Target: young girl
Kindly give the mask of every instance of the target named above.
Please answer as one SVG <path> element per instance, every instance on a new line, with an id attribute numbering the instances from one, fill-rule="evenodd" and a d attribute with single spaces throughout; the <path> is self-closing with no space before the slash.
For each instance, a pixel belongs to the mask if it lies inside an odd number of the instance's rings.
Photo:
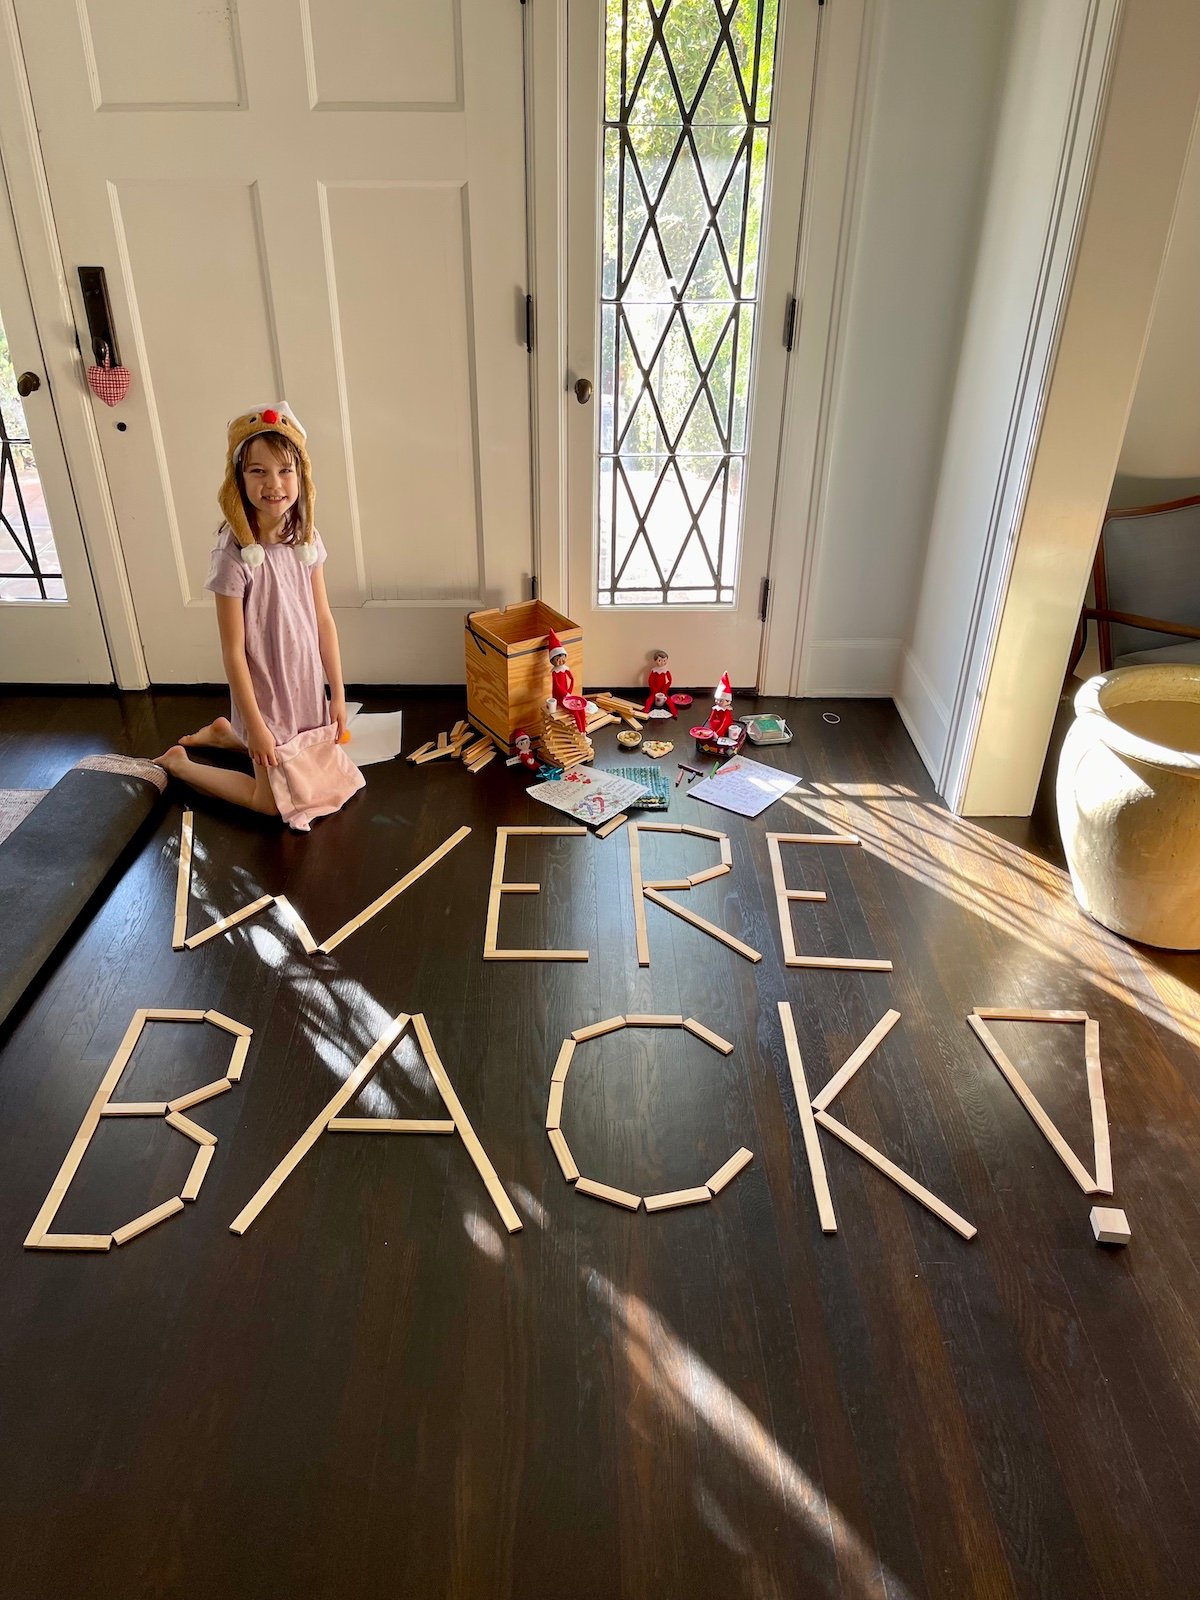
<path id="1" fill-rule="evenodd" d="M 218 498 L 226 520 L 219 531 L 206 587 L 215 594 L 223 661 L 231 692 L 232 719 L 220 717 L 160 756 L 157 763 L 198 790 L 266 814 L 277 814 L 305 832 L 311 819 L 338 809 L 364 783 L 361 775 L 338 746 L 346 731 L 346 706 L 337 635 L 322 571 L 327 552 L 313 524 L 314 489 L 303 427 L 285 403 L 244 413 L 229 424 L 226 475 Z M 254 765 L 254 776 L 190 761 L 185 745 L 212 746 L 248 753 Z"/>

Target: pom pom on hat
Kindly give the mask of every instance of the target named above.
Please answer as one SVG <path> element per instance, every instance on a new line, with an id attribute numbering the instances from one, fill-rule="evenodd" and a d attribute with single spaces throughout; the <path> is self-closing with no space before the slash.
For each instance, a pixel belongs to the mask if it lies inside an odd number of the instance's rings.
<path id="1" fill-rule="evenodd" d="M 318 554 L 315 542 L 298 543 L 293 547 L 296 558 L 305 566 L 311 566 L 317 562 Z"/>
<path id="2" fill-rule="evenodd" d="M 256 543 L 252 543 L 240 549 L 240 556 L 243 563 L 252 570 L 262 565 L 265 558 L 264 548 Z"/>

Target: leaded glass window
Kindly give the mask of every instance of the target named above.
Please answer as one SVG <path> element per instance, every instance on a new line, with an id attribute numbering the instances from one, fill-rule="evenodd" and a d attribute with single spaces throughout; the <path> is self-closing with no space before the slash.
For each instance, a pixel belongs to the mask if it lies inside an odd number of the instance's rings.
<path id="1" fill-rule="evenodd" d="M 735 598 L 778 0 L 607 0 L 604 116 L 597 600 L 600 605 L 731 604 Z"/>

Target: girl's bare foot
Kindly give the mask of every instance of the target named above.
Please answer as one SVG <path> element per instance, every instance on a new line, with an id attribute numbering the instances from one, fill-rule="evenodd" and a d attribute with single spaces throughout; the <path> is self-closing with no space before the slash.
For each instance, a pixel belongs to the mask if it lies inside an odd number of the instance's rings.
<path id="1" fill-rule="evenodd" d="M 278 809 L 274 799 L 266 768 L 256 767 L 252 775 L 192 761 L 182 745 L 174 745 L 155 760 L 174 778 L 183 780 L 199 792 L 236 804 L 266 815 L 278 815 Z"/>
<path id="2" fill-rule="evenodd" d="M 245 747 L 234 733 L 229 719 L 225 717 L 217 717 L 211 723 L 191 734 L 182 737 L 180 743 L 184 746 L 205 746 L 244 751 Z"/>
<path id="3" fill-rule="evenodd" d="M 170 774 L 175 777 L 183 777 L 186 771 L 192 764 L 185 749 L 180 745 L 174 745 L 161 755 L 154 759 L 154 763 L 162 767 Z"/>

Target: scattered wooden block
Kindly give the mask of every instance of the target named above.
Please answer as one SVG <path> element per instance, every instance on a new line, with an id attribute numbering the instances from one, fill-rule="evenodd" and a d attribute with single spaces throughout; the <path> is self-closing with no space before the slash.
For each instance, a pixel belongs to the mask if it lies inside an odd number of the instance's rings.
<path id="1" fill-rule="evenodd" d="M 644 1203 L 648 1212 L 656 1212 L 710 1202 L 712 1197 L 707 1185 L 644 1197 Z"/>
<path id="2" fill-rule="evenodd" d="M 827 1176 L 798 1041 L 791 1004 L 781 1001 L 778 1008 L 793 1087 L 822 1233 L 836 1233 L 837 1227 Z"/>
<path id="3" fill-rule="evenodd" d="M 715 939 L 753 963 L 762 961 L 762 954 L 720 928 L 648 887 L 643 887 L 644 897 Z"/>
<path id="4" fill-rule="evenodd" d="M 462 826 L 383 894 L 319 946 L 321 953 L 330 953 L 367 921 L 375 916 L 434 866 L 469 835 L 471 828 Z"/>
<path id="5" fill-rule="evenodd" d="M 105 1252 L 109 1250 L 112 1242 L 112 1235 L 55 1234 L 46 1233 L 33 1243 L 27 1238 L 24 1248 L 31 1249 L 72 1250 Z"/>
<path id="6" fill-rule="evenodd" d="M 451 746 L 447 743 L 444 745 L 436 746 L 421 754 L 409 758 L 414 765 L 422 765 L 451 755 Z"/>
<path id="7" fill-rule="evenodd" d="M 707 1181 L 706 1187 L 714 1195 L 722 1191 L 753 1159 L 753 1153 L 743 1146 L 729 1158 Z"/>
<path id="8" fill-rule="evenodd" d="M 274 902 L 274 895 L 263 895 L 253 902 L 186 939 L 185 948 L 191 950 L 224 933 L 229 931 Z"/>
<path id="9" fill-rule="evenodd" d="M 448 748 L 449 740 L 448 736 L 446 732 L 440 732 L 437 736 L 436 746 L 438 750 L 444 750 Z"/>
<path id="10" fill-rule="evenodd" d="M 1115 1208 L 1093 1207 L 1090 1213 L 1090 1220 L 1093 1232 L 1098 1243 L 1104 1244 L 1123 1245 L 1130 1243 L 1131 1233 L 1125 1211 Z"/>
<path id="11" fill-rule="evenodd" d="M 811 1102 L 813 1110 L 825 1110 L 829 1107 L 900 1018 L 900 1012 L 890 1009 L 868 1034 L 840 1069 Z"/>
<path id="12" fill-rule="evenodd" d="M 185 810 L 182 814 L 172 940 L 173 950 L 181 950 L 185 947 L 187 917 L 190 892 L 191 863 L 193 844 L 193 811 Z"/>
<path id="13" fill-rule="evenodd" d="M 626 1014 L 624 1020 L 627 1027 L 682 1027 L 684 1023 L 683 1015 L 657 1014 Z"/>
<path id="14" fill-rule="evenodd" d="M 585 1041 L 622 1028 L 626 1026 L 626 1018 L 622 1016 L 615 1016 L 593 1024 L 574 1030 L 571 1037 L 576 1043 Z"/>
<path id="15" fill-rule="evenodd" d="M 197 1151 L 180 1197 L 184 1202 L 190 1202 L 196 1199 L 215 1153 L 215 1145 L 200 1146 Z"/>
<path id="16" fill-rule="evenodd" d="M 495 749 L 493 748 L 471 763 L 468 769 L 472 774 L 476 774 L 482 770 L 494 760 L 496 753 Z"/>
<path id="17" fill-rule="evenodd" d="M 402 1134 L 422 1133 L 452 1135 L 455 1131 L 455 1123 L 451 1120 L 360 1118 L 349 1117 L 334 1117 L 327 1123 L 327 1132 Z"/>
<path id="18" fill-rule="evenodd" d="M 113 1242 L 119 1246 L 180 1212 L 184 1209 L 183 1199 L 175 1196 L 114 1231 L 112 1235 Z"/>
<path id="19" fill-rule="evenodd" d="M 606 838 L 629 820 L 626 813 L 620 813 L 596 830 L 596 838 Z"/>
<path id="20" fill-rule="evenodd" d="M 253 1031 L 250 1027 L 235 1020 L 217 1011 L 210 1009 L 204 1013 L 205 1020 L 227 1032 L 239 1037 L 248 1038 L 252 1036 Z"/>
<path id="21" fill-rule="evenodd" d="M 305 952 L 310 955 L 317 953 L 318 946 L 306 924 L 286 897 L 278 894 L 275 898 L 276 906 L 286 922 L 296 934 Z"/>
<path id="22" fill-rule="evenodd" d="M 166 1123 L 199 1145 L 216 1145 L 217 1137 L 194 1122 L 180 1112 L 170 1112 L 165 1119 Z"/>
<path id="23" fill-rule="evenodd" d="M 450 738 L 454 740 L 458 739 L 461 735 L 468 731 L 470 724 L 464 719 L 459 719 L 455 723 L 450 731 Z"/>
<path id="24" fill-rule="evenodd" d="M 236 1040 L 227 1071 L 226 1076 L 231 1083 L 235 1083 L 240 1080 L 251 1043 L 251 1039 L 248 1034 Z"/>
<path id="25" fill-rule="evenodd" d="M 565 1091 L 565 1080 L 551 1081 L 548 1102 L 547 1116 L 545 1125 L 548 1131 L 560 1129 L 563 1099 Z"/>
<path id="26" fill-rule="evenodd" d="M 815 1112 L 815 1121 L 846 1144 L 965 1239 L 969 1240 L 975 1237 L 977 1229 L 915 1180 L 892 1163 L 876 1149 L 861 1139 L 849 1129 L 824 1112 Z"/>
<path id="27" fill-rule="evenodd" d="M 427 741 L 408 755 L 406 759 L 411 762 L 415 762 L 422 756 L 436 748 L 434 741 Z"/>
<path id="28" fill-rule="evenodd" d="M 101 1109 L 101 1117 L 131 1117 L 165 1115 L 169 1108 L 167 1103 L 159 1102 L 113 1102 L 109 1101 Z"/>
<path id="29" fill-rule="evenodd" d="M 227 1077 L 223 1077 L 199 1088 L 176 1098 L 168 1103 L 167 1110 L 173 1113 L 184 1112 L 194 1106 L 230 1090 L 234 1086 Z"/>
<path id="30" fill-rule="evenodd" d="M 1091 1177 L 1065 1141 L 1023 1078 L 997 1042 L 984 1021 L 973 1012 L 966 1019 L 1022 1104 L 1084 1193 L 1089 1194 L 1099 1192 L 1096 1181 Z"/>
<path id="31" fill-rule="evenodd" d="M 730 1042 L 706 1027 L 693 1018 L 685 1018 L 682 1025 L 687 1030 L 723 1054 L 728 1055 L 732 1053 L 734 1045 Z"/>
<path id="32" fill-rule="evenodd" d="M 575 1040 L 567 1037 L 562 1044 L 556 1062 L 551 1081 L 553 1083 L 565 1082 L 576 1046 Z"/>
<path id="33" fill-rule="evenodd" d="M 548 1137 L 565 1179 L 569 1183 L 575 1182 L 579 1176 L 579 1171 L 567 1142 L 560 1129 L 556 1127 L 548 1130 Z"/>
<path id="34" fill-rule="evenodd" d="M 636 1212 L 641 1206 L 641 1197 L 584 1177 L 579 1177 L 575 1183 L 576 1192 L 586 1194 L 614 1205 Z"/>

